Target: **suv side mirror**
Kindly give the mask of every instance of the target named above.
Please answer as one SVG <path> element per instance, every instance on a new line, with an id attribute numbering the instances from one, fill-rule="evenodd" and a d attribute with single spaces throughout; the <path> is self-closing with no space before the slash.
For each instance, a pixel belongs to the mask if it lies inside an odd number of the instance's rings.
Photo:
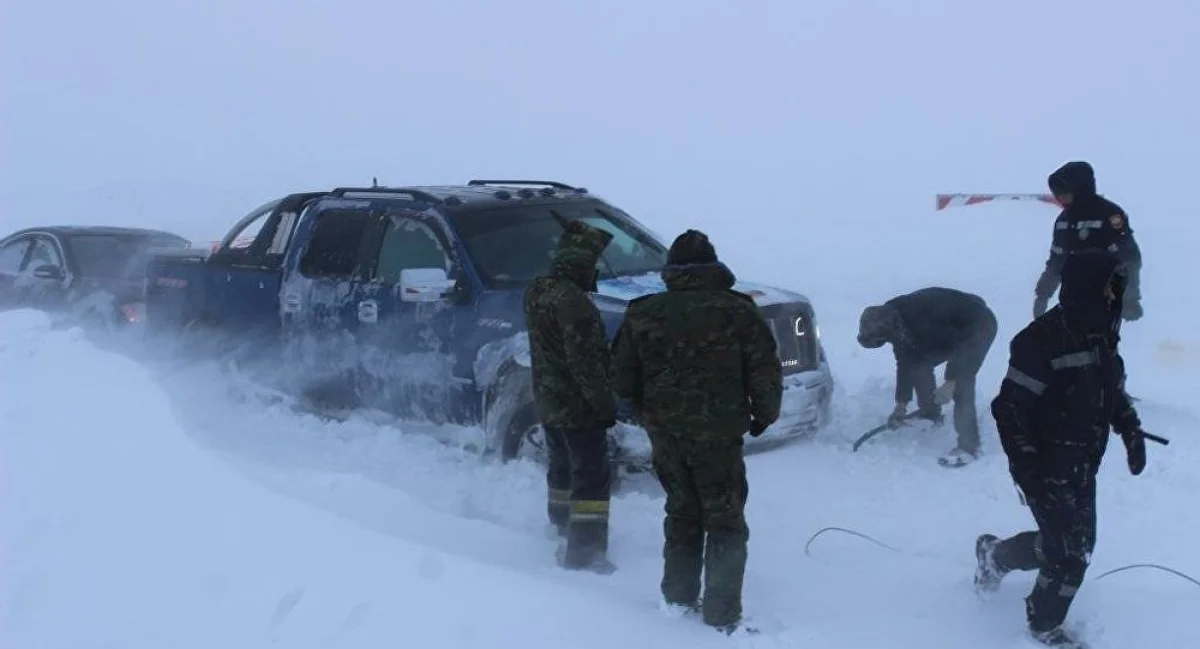
<path id="1" fill-rule="evenodd" d="M 53 264 L 45 264 L 37 267 L 33 270 L 32 275 L 37 278 L 41 279 L 56 280 L 61 280 L 66 277 L 61 267 Z"/>
<path id="2" fill-rule="evenodd" d="M 415 268 L 411 269 L 402 269 L 400 273 L 400 297 L 403 302 L 435 302 L 443 300 L 455 289 L 457 282 L 448 278 L 446 271 L 441 268 Z"/>

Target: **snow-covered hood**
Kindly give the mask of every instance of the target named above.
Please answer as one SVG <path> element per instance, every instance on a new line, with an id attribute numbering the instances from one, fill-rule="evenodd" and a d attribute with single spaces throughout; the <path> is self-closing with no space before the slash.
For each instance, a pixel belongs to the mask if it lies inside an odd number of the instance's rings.
<path id="1" fill-rule="evenodd" d="M 658 271 L 644 275 L 624 276 L 597 281 L 597 294 L 605 298 L 627 302 L 649 294 L 665 291 L 666 287 Z M 732 289 L 751 295 L 759 306 L 799 302 L 806 303 L 810 301 L 802 294 L 762 284 L 738 280 Z"/>

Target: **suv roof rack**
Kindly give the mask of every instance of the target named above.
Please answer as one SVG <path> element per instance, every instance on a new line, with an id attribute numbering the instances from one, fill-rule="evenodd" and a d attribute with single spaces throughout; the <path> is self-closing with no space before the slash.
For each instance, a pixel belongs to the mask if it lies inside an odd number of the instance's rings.
<path id="1" fill-rule="evenodd" d="M 587 189 L 579 188 L 557 181 L 531 180 L 491 180 L 473 179 L 468 182 L 469 186 L 507 185 L 514 186 L 542 186 L 581 193 L 586 193 Z"/>
<path id="2" fill-rule="evenodd" d="M 397 188 L 378 186 L 372 187 L 338 187 L 329 192 L 334 196 L 341 197 L 349 193 L 360 194 L 364 193 L 369 194 L 399 194 L 411 196 L 414 200 L 418 200 L 433 203 L 440 203 L 441 199 L 431 193 L 417 189 L 407 188 Z"/>

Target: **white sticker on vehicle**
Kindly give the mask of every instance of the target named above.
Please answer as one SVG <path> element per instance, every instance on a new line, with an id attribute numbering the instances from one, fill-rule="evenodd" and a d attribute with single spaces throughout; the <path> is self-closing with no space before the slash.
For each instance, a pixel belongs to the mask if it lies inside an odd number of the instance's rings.
<path id="1" fill-rule="evenodd" d="M 283 308 L 284 313 L 297 313 L 301 311 L 302 304 L 300 296 L 295 293 L 289 293 L 284 297 Z"/>
<path id="2" fill-rule="evenodd" d="M 513 323 L 506 320 L 494 318 L 482 318 L 478 320 L 478 325 L 482 327 L 487 327 L 499 329 L 509 329 L 513 327 Z"/>
<path id="3" fill-rule="evenodd" d="M 378 302 L 375 300 L 365 300 L 358 303 L 358 320 L 363 323 L 376 323 L 378 320 Z"/>

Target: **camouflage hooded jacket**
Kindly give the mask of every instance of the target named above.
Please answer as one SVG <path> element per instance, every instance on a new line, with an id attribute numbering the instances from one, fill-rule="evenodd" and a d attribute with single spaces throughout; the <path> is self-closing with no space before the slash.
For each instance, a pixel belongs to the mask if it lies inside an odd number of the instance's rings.
<path id="1" fill-rule="evenodd" d="M 780 413 L 782 393 L 782 369 L 772 334 L 752 298 L 731 289 L 736 279 L 725 265 L 719 262 L 684 266 L 669 266 L 661 272 L 668 290 L 632 301 L 614 343 L 614 390 L 623 398 L 628 399 L 640 423 L 651 433 L 710 439 L 739 439 L 749 428 L 752 417 L 764 424 L 774 423 Z"/>
<path id="2" fill-rule="evenodd" d="M 610 379 L 610 354 L 602 321 L 587 292 L 595 291 L 596 273 L 595 266 L 613 235 L 575 220 L 566 229 L 559 242 L 555 258 L 548 273 L 534 280 L 525 292 L 523 305 L 529 336 L 534 398 L 541 422 L 545 426 L 563 428 L 607 428 L 615 423 L 616 405 Z"/>

